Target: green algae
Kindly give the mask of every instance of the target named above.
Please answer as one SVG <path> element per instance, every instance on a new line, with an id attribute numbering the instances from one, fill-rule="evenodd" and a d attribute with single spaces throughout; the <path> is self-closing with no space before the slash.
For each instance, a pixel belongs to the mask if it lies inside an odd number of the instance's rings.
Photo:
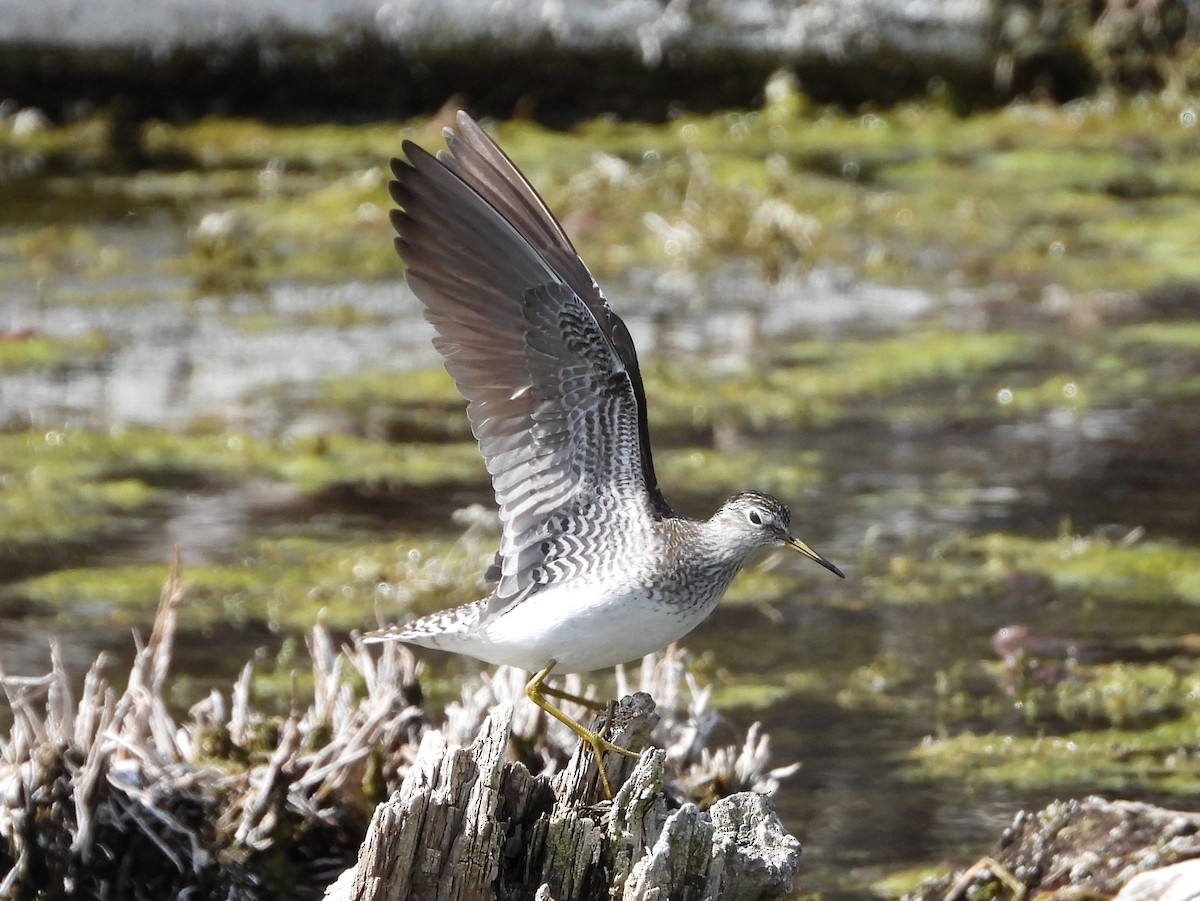
<path id="1" fill-rule="evenodd" d="M 258 311 L 260 312 L 244 313 L 232 318 L 229 323 L 241 333 L 249 335 L 262 334 L 269 334 L 281 328 L 283 324 L 283 318 L 276 313 L 267 311 Z"/>
<path id="2" fill-rule="evenodd" d="M 1069 338 L 1027 338 L 1027 347 L 1032 359 L 1040 359 L 1042 365 L 1000 370 L 990 384 L 977 385 L 973 392 L 979 408 L 1004 419 L 1054 409 L 1081 412 L 1085 410 L 1123 408 L 1150 400 L 1172 403 L 1200 400 L 1200 371 L 1192 354 L 1198 345 L 1197 329 L 1193 322 L 1163 323 L 1147 322 L 1085 332 Z"/>
<path id="3" fill-rule="evenodd" d="M 845 403 L 868 397 L 883 397 L 940 382 L 957 384 L 974 382 L 982 375 L 1004 366 L 1021 365 L 1029 361 L 1037 349 L 1020 336 L 1012 333 L 958 333 L 953 331 L 917 332 L 870 342 L 853 342 L 839 348 L 837 359 L 817 372 L 810 372 L 793 390 L 798 394 L 827 398 Z"/>
<path id="4" fill-rule="evenodd" d="M 351 303 L 339 302 L 300 311 L 293 320 L 298 326 L 306 328 L 328 328 L 343 330 L 381 325 L 392 321 L 393 317 L 381 312 L 363 309 Z"/>
<path id="5" fill-rule="evenodd" d="M 1003 784 L 1019 790 L 1129 790 L 1132 786 L 1164 792 L 1192 793 L 1200 786 L 1200 768 L 1186 751 L 1200 721 L 1200 670 L 1186 638 L 1169 644 L 1163 640 L 1112 645 L 1102 642 L 1063 643 L 1057 659 L 1039 657 L 1037 643 L 1018 653 L 1008 670 L 989 666 L 994 696 L 964 686 L 963 675 L 938 681 L 938 733 L 910 752 L 910 779 L 966 779 L 972 783 Z M 1165 607 L 1196 604 L 1200 572 L 1200 551 L 1170 542 L 1132 542 L 1065 534 L 1049 541 L 994 533 L 955 539 L 938 546 L 934 563 L 896 557 L 889 562 L 887 577 L 865 579 L 866 595 L 876 602 L 966 602 L 1006 597 L 1017 583 L 1023 592 L 1073 601 L 1085 609 L 1099 605 L 1156 604 Z M 1021 721 L 1011 732 L 954 732 L 965 723 L 1010 723 L 1015 712 Z M 1130 657 L 1110 663 L 1088 664 L 1060 658 L 1071 650 L 1082 657 L 1099 654 Z"/>
<path id="6" fill-rule="evenodd" d="M 471 447 L 414 444 L 398 445 L 337 434 L 269 441 L 244 434 L 228 432 L 180 434 L 144 429 L 101 431 L 78 430 L 0 434 L 0 458 L 7 473 L 35 477 L 33 485 L 54 484 L 67 479 L 100 481 L 129 476 L 155 486 L 258 476 L 290 482 L 303 492 L 313 492 L 344 482 L 388 484 L 396 487 L 478 483 L 483 470 Z"/>
<path id="7" fill-rule="evenodd" d="M 0 498 L 0 532 L 10 549 L 62 542 L 73 542 L 130 528 L 130 517 L 165 499 L 168 491 L 202 486 L 216 491 L 222 485 L 257 478 L 289 485 L 300 494 L 315 495 L 328 489 L 353 487 L 393 493 L 454 485 L 482 485 L 487 477 L 471 445 L 407 444 L 401 445 L 337 435 L 272 442 L 237 433 L 176 434 L 146 429 L 118 431 L 59 430 L 0 434 L 0 479 L 5 489 Z"/>
<path id="8" fill-rule="evenodd" d="M 300 494 L 316 495 L 334 488 L 392 492 L 481 482 L 486 476 L 472 446 L 399 445 L 335 435 L 270 442 L 234 433 L 180 435 L 149 430 L 110 432 L 65 431 L 0 435 L 0 476 L 6 489 L 0 497 L 0 530 L 8 547 L 47 554 L 54 542 L 73 546 L 86 538 L 119 533 L 178 488 L 221 490 L 222 485 L 258 478 L 289 485 Z M 338 628 L 364 627 L 364 611 L 398 596 L 386 585 L 401 584 L 404 600 L 427 611 L 470 598 L 490 556 L 470 542 L 427 539 L 396 545 L 284 536 L 244 547 L 233 545 L 226 550 L 235 565 L 189 567 L 185 622 L 194 627 L 210 622 L 263 623 L 276 630 L 301 629 L 319 615 Z M 146 622 L 154 609 L 163 566 L 66 567 L 6 586 L 4 596 L 41 604 L 75 617 L 70 611 L 91 610 L 108 624 Z"/>
<path id="9" fill-rule="evenodd" d="M 210 117 L 177 126 L 162 122 L 150 122 L 143 126 L 142 141 L 147 155 L 189 160 L 200 170 L 261 169 L 269 164 L 306 171 L 354 168 L 376 165 L 396 154 L 401 141 L 417 135 L 412 128 L 387 123 L 346 126 L 334 124 L 294 125 L 271 124 L 256 120 Z"/>
<path id="10" fill-rule="evenodd" d="M 73 272 L 86 271 L 90 261 L 99 259 L 99 242 L 89 229 L 75 225 L 54 224 L 7 235 L 0 241 L 0 254 L 22 260 L 28 273 L 36 277 L 62 272 Z"/>
<path id="11" fill-rule="evenodd" d="M 385 314 L 363 309 L 350 303 L 342 302 L 298 311 L 293 315 L 285 316 L 278 312 L 266 310 L 239 314 L 229 320 L 233 327 L 246 334 L 266 334 L 290 328 L 308 329 L 323 328 L 341 331 L 357 328 L 366 328 L 391 322 L 393 318 Z"/>
<path id="12" fill-rule="evenodd" d="M 644 369 L 648 392 L 656 400 L 650 411 L 652 428 L 679 429 L 748 428 L 758 430 L 829 425 L 844 417 L 864 414 L 856 405 L 865 403 L 887 415 L 923 418 L 942 416 L 943 412 L 905 401 L 904 394 L 941 385 L 959 386 L 976 384 L 983 376 L 1010 367 L 1022 367 L 1037 356 L 1038 346 L 1015 333 L 961 333 L 950 330 L 918 330 L 910 333 L 869 340 L 850 340 L 818 349 L 808 342 L 783 349 L 778 357 L 752 369 L 731 372 L 710 368 L 697 370 L 694 363 L 656 360 Z M 989 391 L 985 400 L 976 392 L 977 403 L 993 404 Z"/>
<path id="13" fill-rule="evenodd" d="M 946 869 L 944 864 L 939 865 L 911 867 L 893 871 L 882 877 L 871 882 L 868 888 L 873 895 L 880 898 L 891 899 L 898 898 L 915 889 L 927 879 L 944 875 Z"/>
<path id="14" fill-rule="evenodd" d="M 383 403 L 399 405 L 419 405 L 441 409 L 464 408 L 465 403 L 451 379 L 441 366 L 400 372 L 373 370 L 320 381 L 315 402 L 322 406 L 341 409 L 353 405 L 370 405 Z"/>
<path id="15" fill-rule="evenodd" d="M 949 671 L 936 672 L 932 697 L 920 690 L 921 675 L 908 657 L 883 657 L 853 671 L 837 695 L 840 704 L 897 715 L 929 715 L 936 731 L 905 755 L 909 780 L 962 780 L 971 785 L 1002 785 L 1017 791 L 1149 790 L 1193 794 L 1200 785 L 1200 769 L 1187 751 L 1200 721 L 1200 676 L 1192 638 L 1173 639 L 1155 638 L 1117 642 L 1085 639 L 1032 641 L 1003 665 L 961 661 Z M 1066 530 L 1057 538 L 1041 539 L 998 533 L 952 538 L 933 547 L 927 558 L 898 554 L 874 563 L 863 579 L 863 596 L 868 604 L 906 603 L 985 604 L 1010 601 L 1014 591 L 1049 602 L 1076 604 L 1085 620 L 1098 608 L 1178 609 L 1200 601 L 1200 551 L 1174 542 L 1073 535 Z M 1112 659 L 1103 663 L 1080 662 L 1096 657 Z"/>
<path id="16" fill-rule="evenodd" d="M 1175 235 L 1193 234 L 1192 211 L 1170 205 L 1193 190 L 1195 174 L 1185 163 L 1196 139 L 1181 106 L 1164 105 L 1112 110 L 1099 106 L 1013 108 L 960 121 L 929 107 L 901 107 L 887 113 L 840 117 L 825 112 L 783 124 L 755 114 L 732 114 L 700 120 L 684 117 L 663 131 L 636 124 L 592 124 L 579 131 L 623 165 L 598 161 L 594 175 L 570 159 L 575 181 L 556 191 L 558 162 L 546 164 L 547 195 L 594 228 L 580 243 L 597 245 L 601 270 L 607 261 L 625 262 L 656 250 L 654 241 L 639 240 L 623 225 L 605 226 L 605 214 L 623 204 L 660 216 L 676 237 L 673 246 L 658 242 L 659 261 L 681 258 L 693 266 L 731 252 L 758 258 L 748 237 L 752 211 L 770 197 L 782 198 L 817 224 L 790 254 L 801 264 L 810 243 L 824 261 L 845 262 L 875 277 L 919 277 L 930 261 L 918 248 L 941 247 L 946 264 L 976 279 L 1033 274 L 1079 289 L 1116 286 L 1093 280 L 1117 267 L 1130 277 L 1116 283 L 1134 289 L 1158 282 L 1166 274 L 1196 277 L 1196 265 L 1176 253 Z M 1113 182 L 1152 167 L 1159 195 L 1148 202 L 1119 196 Z M 1127 159 L 1122 140 L 1134 140 L 1153 121 L 1159 132 L 1140 169 Z M 536 169 L 540 155 L 529 127 L 501 132 Z M 1129 241 L 1122 222 L 1163 222 Z M 1111 233 L 1095 228 L 1098 221 L 1112 227 Z M 614 260 L 612 247 L 625 248 Z M 1041 232 L 1029 224 L 1048 223 Z"/>
<path id="17" fill-rule="evenodd" d="M 1178 718 L 1190 710 L 1193 716 L 1200 714 L 1196 699 L 1200 694 L 1200 672 L 1189 673 L 1182 665 L 1114 663 L 1094 666 L 1068 666 L 1063 676 L 1049 685 L 1039 681 L 1035 672 L 1027 675 L 1017 695 L 1017 705 L 1028 723 L 1070 724 L 1096 728 L 1135 729 Z M 1031 668 L 1037 664 L 1031 659 L 1025 665 Z"/>
<path id="18" fill-rule="evenodd" d="M 1007 688 L 1000 699 L 1025 725 L 998 732 L 963 731 L 952 735 L 944 723 L 940 735 L 928 738 L 907 755 L 909 779 L 965 779 L 974 784 L 1003 784 L 1020 790 L 1052 790 L 1061 796 L 1076 790 L 1147 790 L 1191 795 L 1200 787 L 1200 767 L 1189 750 L 1200 722 L 1200 667 L 1186 641 L 1176 643 L 1173 654 L 1158 653 L 1164 662 L 1136 663 L 1133 659 L 1151 648 L 1125 647 L 1130 660 L 1097 664 L 1038 658 L 1036 645 L 1019 655 L 1004 673 L 992 667 L 996 685 Z M 1011 716 L 976 703 L 957 722 L 1011 722 Z M 1100 645 L 1095 652 L 1080 648 L 1081 656 L 1105 650 Z"/>
<path id="19" fill-rule="evenodd" d="M 18 132 L 10 128 L 0 128 L 0 161 L 6 162 L 12 171 L 41 167 L 53 162 L 66 161 L 82 169 L 100 169 L 108 163 L 111 149 L 109 145 L 110 123 L 104 116 L 95 116 L 58 125 L 47 124 L 43 127 Z"/>
<path id="20" fill-rule="evenodd" d="M 783 497 L 799 497 L 821 482 L 819 455 L 814 452 L 800 452 L 783 459 L 764 452 L 691 448 L 686 450 L 668 450 L 655 456 L 656 474 L 663 484 L 680 493 L 702 489 L 704 493 L 731 494 L 752 485 L 757 489 Z"/>
<path id="21" fill-rule="evenodd" d="M 481 579 L 491 555 L 476 544 L 455 539 L 409 539 L 393 542 L 331 541 L 293 536 L 258 540 L 230 549 L 237 561 L 226 565 L 189 565 L 184 576 L 185 601 L 179 616 L 183 629 L 199 629 L 219 623 L 241 628 L 258 623 L 275 632 L 303 633 L 318 619 L 333 629 L 368 629 L 377 626 L 372 610 L 393 619 L 409 612 L 425 613 L 484 594 Z M 5 589 L 4 596 L 36 603 L 78 623 L 80 618 L 99 617 L 107 627 L 144 623 L 153 613 L 167 566 L 163 565 L 100 566 L 61 570 L 16 582 Z"/>
<path id="22" fill-rule="evenodd" d="M 1113 331 L 1099 346 L 1012 331 L 969 333 L 928 327 L 904 334 L 826 344 L 798 343 L 783 347 L 756 366 L 728 369 L 657 358 L 644 367 L 653 433 L 668 445 L 656 455 L 662 482 L 684 492 L 702 476 L 715 494 L 754 484 L 785 497 L 797 497 L 821 479 L 820 457 L 803 450 L 784 459 L 736 449 L 740 435 L 827 427 L 844 418 L 871 415 L 886 419 L 936 423 L 948 417 L 989 421 L 1058 408 L 1076 411 L 1125 403 L 1151 395 L 1188 398 L 1188 381 L 1154 379 L 1161 356 L 1149 358 L 1143 349 L 1151 345 L 1150 331 L 1134 326 Z M 301 402 L 348 417 L 355 431 L 398 439 L 470 440 L 461 399 L 441 367 L 404 373 L 368 372 L 326 381 Z M 719 453 L 701 448 L 677 449 L 669 445 L 685 437 L 690 444 L 707 434 L 722 445 Z M 957 505 L 971 502 L 971 496 L 948 484 L 943 495 L 930 502 Z"/>
<path id="23" fill-rule="evenodd" d="M 943 412 L 919 407 L 902 396 L 939 385 L 954 386 L 956 404 L 989 411 L 995 407 L 994 388 L 989 384 L 964 396 L 958 385 L 976 385 L 984 376 L 1030 365 L 1043 348 L 1011 331 L 980 334 L 925 328 L 909 334 L 820 345 L 805 343 L 786 346 L 758 365 L 731 369 L 660 357 L 646 363 L 643 372 L 647 394 L 654 398 L 649 410 L 652 432 L 667 435 L 728 432 L 735 445 L 737 433 L 826 426 L 843 417 L 863 415 L 853 404 L 865 402 L 890 414 L 932 419 Z M 464 404 L 446 373 L 440 367 L 401 373 L 365 372 L 322 382 L 308 403 L 347 415 L 365 432 L 368 423 L 385 423 L 389 434 L 467 438 Z M 714 491 L 732 491 L 747 484 L 745 474 L 757 474 L 758 487 L 785 496 L 797 496 L 818 481 L 821 460 L 803 449 L 785 459 L 770 459 L 755 452 L 724 448 L 718 452 L 694 448 L 661 450 L 656 459 L 663 482 L 686 488 L 701 472 Z"/>
<path id="24" fill-rule="evenodd" d="M 102 461 L 89 458 L 86 448 L 66 448 L 70 441 L 66 432 L 55 432 L 0 435 L 0 524 L 0 536 L 14 565 L 40 565 L 56 546 L 65 546 L 63 552 L 70 555 L 80 542 L 129 528 L 130 520 L 162 498 L 161 491 L 146 481 L 105 467 Z"/>
<path id="25" fill-rule="evenodd" d="M 308 175 L 287 176 L 279 187 L 267 194 L 247 185 L 244 199 L 226 201 L 214 213 L 240 217 L 244 223 L 237 246 L 253 254 L 246 260 L 233 259 L 233 263 L 255 272 L 264 282 L 286 278 L 324 284 L 346 278 L 377 279 L 395 277 L 403 270 L 388 240 L 386 180 L 379 166 L 329 179 Z M 193 268 L 203 273 L 212 269 L 201 248 L 193 248 Z M 210 288 L 206 283 L 198 283 L 198 290 Z"/>
<path id="26" fill-rule="evenodd" d="M 187 269 L 192 278 L 194 293 L 198 295 L 230 295 L 240 293 L 264 294 L 269 284 L 268 267 L 280 257 L 280 252 L 262 229 L 247 217 L 234 211 L 207 213 L 189 233 Z"/>
<path id="27" fill-rule="evenodd" d="M 79 429 L 58 429 L 44 432 L 31 430 L 0 435 L 0 457 L 6 470 L 35 480 L 35 484 L 72 480 L 103 480 L 115 477 L 136 477 L 149 484 L 169 484 L 171 473 L 200 473 L 248 469 L 264 451 L 261 442 L 230 434 L 183 435 L 147 429 L 98 431 Z"/>
<path id="28" fill-rule="evenodd" d="M 0 373 L 48 367 L 63 366 L 102 358 L 113 351 L 114 345 L 110 336 L 94 331 L 75 338 L 58 338 L 35 334 L 25 337 L 0 340 Z"/>
<path id="29" fill-rule="evenodd" d="M 1004 578 L 1017 572 L 1045 579 L 1058 591 L 1097 600 L 1200 604 L 1200 549 L 1165 541 L 1122 542 L 1103 537 L 1068 535 L 1047 542 L 1011 535 L 993 534 L 970 541 L 974 548 L 973 557 L 981 562 L 981 569 L 992 577 Z"/>
<path id="30" fill-rule="evenodd" d="M 921 702 L 911 690 L 917 684 L 917 672 L 911 661 L 897 651 L 887 651 L 852 672 L 835 696 L 838 704 L 845 709 L 886 712 L 893 715 L 902 715 L 916 712 L 921 706 Z"/>
<path id="31" fill-rule="evenodd" d="M 137 288 L 126 287 L 106 288 L 96 284 L 89 283 L 85 286 L 76 286 L 54 285 L 52 291 L 56 304 L 69 307 L 121 309 L 138 308 L 157 302 L 184 303 L 188 296 L 186 292 L 171 287 Z"/>
<path id="32" fill-rule="evenodd" d="M 1184 604 L 1200 604 L 1200 549 L 1167 541 L 1144 541 L 1130 544 L 1100 536 L 1064 535 L 1056 539 L 1042 540 L 1007 534 L 995 533 L 979 536 L 960 536 L 940 543 L 926 559 L 898 553 L 885 560 L 879 569 L 863 576 L 864 595 L 873 603 L 939 603 L 1004 596 L 1017 577 L 1029 592 L 1037 585 L 1057 595 L 1098 602 Z"/>
<path id="33" fill-rule="evenodd" d="M 818 698 L 826 697 L 835 688 L 833 679 L 826 673 L 816 670 L 796 669 L 783 673 L 777 678 L 767 681 L 758 681 L 746 676 L 731 680 L 729 672 L 722 671 L 712 684 L 712 704 L 716 709 L 760 712 L 801 697 Z"/>
<path id="34" fill-rule="evenodd" d="M 974 784 L 1004 784 L 1018 788 L 1050 790 L 1061 796 L 1077 791 L 1147 791 L 1191 795 L 1200 788 L 1200 765 L 1188 749 L 1193 745 L 1197 721 L 1193 718 L 1162 723 L 1144 730 L 1105 729 L 1044 736 L 964 733 L 950 738 L 929 740 L 912 751 L 910 777 L 919 780 L 932 778 L 966 780 Z"/>
<path id="35" fill-rule="evenodd" d="M 952 274 L 978 286 L 998 282 L 1064 286 L 1068 291 L 1141 290 L 1169 279 L 1196 280 L 1200 270 L 1190 250 L 1198 222 L 1192 197 L 1200 185 L 1192 160 L 1199 142 L 1191 100 L 1165 95 L 1133 101 L 1090 100 L 1063 107 L 1018 105 L 961 119 L 934 104 L 907 104 L 858 116 L 800 104 L 794 114 L 768 110 L 679 117 L 663 125 L 595 119 L 563 134 L 521 121 L 498 122 L 491 129 L 548 199 L 599 276 L 609 277 L 635 265 L 672 266 L 702 272 L 737 257 L 753 261 L 767 283 L 816 264 L 843 265 L 869 277 L 926 283 Z M 116 203 L 190 206 L 198 224 L 206 211 L 244 216 L 257 240 L 273 251 L 260 269 L 262 279 L 393 277 L 401 269 L 388 246 L 386 164 L 407 137 L 432 147 L 442 140 L 432 122 L 295 126 L 213 118 L 185 125 L 151 122 L 142 127 L 141 152 L 152 168 L 87 185 Z M 89 172 L 102 168 L 109 123 L 97 118 L 21 139 L 0 135 L 9 155 L 73 161 L 59 171 Z M 71 177 L 57 176 L 61 197 L 79 196 Z"/>
<path id="36" fill-rule="evenodd" d="M 1200 352 L 1200 322 L 1185 322 L 1149 322 L 1128 326 L 1117 331 L 1114 339 L 1119 345 L 1132 349 L 1146 347 L 1170 351 L 1185 351 L 1189 353 L 1188 360 L 1194 362 L 1193 353 Z"/>
<path id="37" fill-rule="evenodd" d="M 0 533 L 4 538 L 7 554 L 18 558 L 27 553 L 32 553 L 42 545 L 77 541 L 116 531 L 128 524 L 130 515 L 149 506 L 163 496 L 159 491 L 136 479 L 120 479 L 80 483 L 32 474 L 30 478 L 22 478 L 7 470 L 0 477 L 4 490 L 0 496 Z"/>
<path id="38" fill-rule="evenodd" d="M 383 486 L 396 490 L 406 487 L 474 486 L 485 483 L 486 474 L 473 445 L 412 444 L 396 445 L 385 442 L 332 435 L 307 441 L 299 440 L 285 443 L 301 452 L 266 457 L 264 469 L 268 474 L 295 484 L 303 491 L 310 492 L 345 482 Z"/>

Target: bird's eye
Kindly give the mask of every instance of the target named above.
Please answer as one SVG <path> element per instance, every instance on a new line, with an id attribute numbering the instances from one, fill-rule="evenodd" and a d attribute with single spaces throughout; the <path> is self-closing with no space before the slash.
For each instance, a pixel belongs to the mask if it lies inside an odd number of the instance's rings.
<path id="1" fill-rule="evenodd" d="M 758 510 L 752 509 L 747 514 L 749 521 L 755 525 L 761 526 L 763 523 L 763 516 Z"/>

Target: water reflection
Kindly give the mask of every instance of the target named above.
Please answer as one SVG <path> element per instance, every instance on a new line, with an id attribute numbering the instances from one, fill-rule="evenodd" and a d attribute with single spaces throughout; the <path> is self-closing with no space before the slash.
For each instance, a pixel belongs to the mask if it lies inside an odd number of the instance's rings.
<path id="1" fill-rule="evenodd" d="M 253 394 L 285 383 L 306 383 L 376 367 L 403 369 L 431 365 L 436 358 L 429 344 L 430 330 L 421 319 L 414 299 L 400 283 L 363 283 L 330 287 L 291 285 L 274 287 L 267 298 L 243 297 L 227 301 L 213 299 L 147 302 L 133 310 L 67 305 L 48 309 L 10 297 L 7 305 L 9 329 L 59 337 L 98 331 L 110 336 L 116 347 L 101 360 L 72 362 L 60 367 L 15 373 L 0 382 L 0 422 L 51 426 L 122 427 L 140 424 L 179 428 L 204 415 L 227 416 L 232 427 L 258 432 L 272 423 L 256 421 Z M 345 328 L 303 325 L 304 316 L 346 305 L 370 318 L 371 325 Z M 153 287 L 168 295 L 180 285 Z"/>

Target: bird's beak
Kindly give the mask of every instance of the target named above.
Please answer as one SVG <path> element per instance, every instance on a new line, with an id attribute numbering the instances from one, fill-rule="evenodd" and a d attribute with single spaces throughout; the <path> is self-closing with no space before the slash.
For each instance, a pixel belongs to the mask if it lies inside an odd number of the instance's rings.
<path id="1" fill-rule="evenodd" d="M 841 578 L 845 578 L 844 575 L 838 567 L 815 552 L 803 542 L 793 537 L 789 536 L 786 541 L 786 545 L 792 549 L 800 553 L 809 559 L 819 564 Z"/>

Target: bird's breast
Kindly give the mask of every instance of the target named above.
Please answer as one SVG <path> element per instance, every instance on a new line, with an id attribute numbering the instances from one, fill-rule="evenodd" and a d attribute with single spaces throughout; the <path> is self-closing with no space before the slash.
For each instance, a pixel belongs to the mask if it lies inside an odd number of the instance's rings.
<path id="1" fill-rule="evenodd" d="M 537 671 L 552 659 L 559 661 L 556 672 L 584 672 L 636 660 L 685 636 L 709 615 L 719 598 L 677 592 L 674 586 L 632 579 L 621 583 L 610 579 L 603 582 L 578 579 L 547 587 L 489 618 L 479 626 L 497 656 L 494 662 L 506 663 Z"/>

